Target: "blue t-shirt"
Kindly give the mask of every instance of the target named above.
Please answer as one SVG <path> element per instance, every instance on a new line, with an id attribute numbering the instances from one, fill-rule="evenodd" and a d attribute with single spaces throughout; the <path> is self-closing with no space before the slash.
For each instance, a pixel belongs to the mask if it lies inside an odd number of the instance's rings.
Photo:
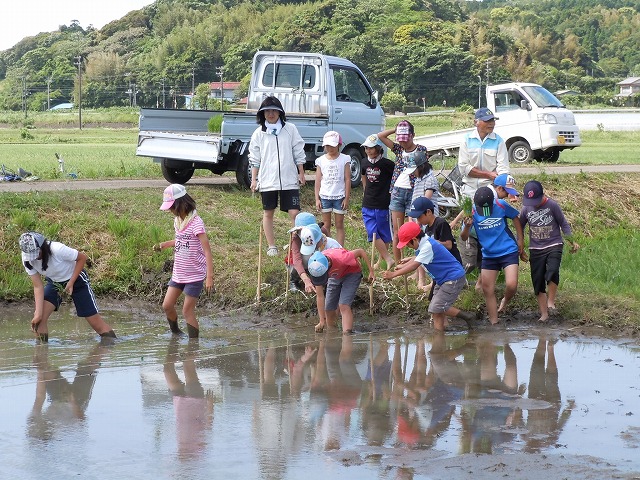
<path id="1" fill-rule="evenodd" d="M 418 249 L 417 248 L 415 261 L 422 263 L 430 275 L 435 281 L 437 285 L 441 285 L 448 281 L 457 280 L 465 275 L 464 269 L 459 261 L 452 255 L 448 249 L 436 240 L 430 237 L 426 236 L 421 239 Z"/>
<path id="2" fill-rule="evenodd" d="M 486 217 L 479 214 L 474 205 L 473 210 L 473 223 L 478 240 L 482 248 L 482 256 L 488 258 L 494 258 L 518 252 L 518 246 L 513 234 L 510 230 L 505 219 L 509 218 L 513 219 L 519 216 L 519 211 L 503 200 L 497 198 L 494 202 L 490 216 Z"/>

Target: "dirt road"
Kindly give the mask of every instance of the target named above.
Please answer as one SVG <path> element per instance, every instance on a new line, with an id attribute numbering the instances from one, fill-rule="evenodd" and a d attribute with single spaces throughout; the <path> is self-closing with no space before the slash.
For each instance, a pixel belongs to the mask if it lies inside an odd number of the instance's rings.
<path id="1" fill-rule="evenodd" d="M 145 179 L 141 180 L 118 179 L 104 180 L 63 180 L 23 182 L 0 182 L 0 192 L 58 191 L 71 190 L 140 188 L 156 188 L 161 189 L 167 186 L 168 182 L 163 178 L 149 180 Z M 514 173 L 532 174 L 536 173 L 559 174 L 574 174 L 582 172 L 602 173 L 611 172 L 625 172 L 640 173 L 640 165 L 604 165 L 582 166 L 562 166 L 541 165 L 528 167 L 514 167 Z M 223 185 L 236 183 L 235 176 L 213 176 L 211 177 L 195 177 L 189 181 L 188 185 Z M 315 177 L 307 174 L 307 181 L 313 181 Z"/>

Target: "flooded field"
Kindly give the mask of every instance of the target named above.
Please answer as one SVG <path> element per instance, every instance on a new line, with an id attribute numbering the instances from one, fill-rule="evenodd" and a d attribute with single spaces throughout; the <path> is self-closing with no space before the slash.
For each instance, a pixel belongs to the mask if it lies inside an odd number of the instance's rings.
<path id="1" fill-rule="evenodd" d="M 86 323 L 67 308 L 51 317 L 49 345 L 37 345 L 28 327 L 32 311 L 4 305 L 0 319 L 0 478 L 15 479 L 168 479 L 172 478 L 285 479 L 425 479 L 454 478 L 573 479 L 640 478 L 640 343 L 636 340 L 598 338 L 576 331 L 518 328 L 437 334 L 426 326 L 409 326 L 375 333 L 344 336 L 338 333 L 313 334 L 312 319 L 215 318 L 200 311 L 202 338 L 196 342 L 170 336 L 158 308 L 109 306 L 102 311 L 120 337 L 113 345 L 101 345 Z"/>

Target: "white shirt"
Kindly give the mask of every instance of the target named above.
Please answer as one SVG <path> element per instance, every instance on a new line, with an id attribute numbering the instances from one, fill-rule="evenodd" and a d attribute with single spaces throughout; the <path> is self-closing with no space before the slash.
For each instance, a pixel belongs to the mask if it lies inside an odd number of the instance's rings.
<path id="1" fill-rule="evenodd" d="M 319 192 L 319 197 L 331 200 L 336 200 L 345 198 L 346 194 L 346 189 L 345 166 L 350 164 L 351 159 L 347 154 L 340 153 L 336 159 L 329 159 L 324 155 L 316 159 L 315 163 L 317 168 L 321 169 L 322 177 Z"/>
<path id="2" fill-rule="evenodd" d="M 29 262 L 33 268 L 29 269 L 25 266 L 26 272 L 31 276 L 37 274 L 43 275 L 55 282 L 65 282 L 69 280 L 73 274 L 78 256 L 78 251 L 59 242 L 50 242 L 51 253 L 47 270 L 43 272 L 42 265 L 42 260 L 33 260 Z"/>

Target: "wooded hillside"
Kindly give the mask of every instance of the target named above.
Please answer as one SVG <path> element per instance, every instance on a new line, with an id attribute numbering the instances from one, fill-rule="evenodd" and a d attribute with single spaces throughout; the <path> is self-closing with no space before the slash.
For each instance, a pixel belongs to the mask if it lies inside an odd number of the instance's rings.
<path id="1" fill-rule="evenodd" d="M 12 48 L 0 53 L 0 109 L 19 110 L 25 107 L 37 111 L 57 103 L 75 101 L 78 91 L 79 69 L 82 74 L 82 105 L 93 108 L 125 105 L 180 107 L 181 95 L 191 92 L 193 86 L 219 80 L 222 67 L 224 81 L 246 81 L 252 58 L 256 50 L 316 51 L 349 58 L 360 66 L 381 96 L 386 92 L 401 93 L 408 101 L 439 106 L 445 99 L 448 106 L 476 103 L 480 75 L 483 84 L 506 79 L 537 82 L 551 90 L 572 89 L 581 93 L 580 101 L 588 104 L 611 103 L 616 91 L 616 83 L 628 76 L 640 76 L 640 0 L 525 0 L 476 2 L 437 0 L 330 0 L 302 2 L 294 0 L 157 0 L 153 5 L 126 15 L 98 30 L 82 27 L 76 20 L 58 30 L 23 39 Z"/>

